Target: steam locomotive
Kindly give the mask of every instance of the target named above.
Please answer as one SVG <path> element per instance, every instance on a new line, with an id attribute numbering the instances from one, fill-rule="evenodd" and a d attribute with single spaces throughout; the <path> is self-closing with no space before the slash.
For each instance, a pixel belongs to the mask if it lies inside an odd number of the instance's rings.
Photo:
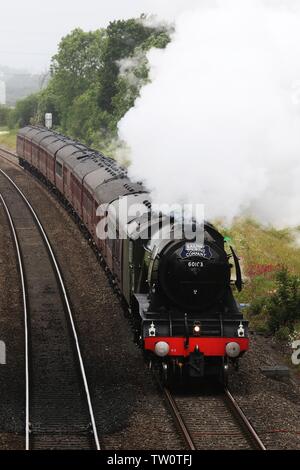
<path id="1" fill-rule="evenodd" d="M 232 247 L 228 247 L 223 237 L 212 224 L 205 222 L 202 243 L 178 234 L 176 219 L 153 211 L 148 192 L 141 182 L 133 182 L 128 178 L 127 171 L 110 158 L 62 135 L 41 127 L 29 126 L 20 130 L 17 137 L 17 152 L 21 165 L 35 174 L 54 191 L 66 207 L 83 227 L 109 270 L 115 285 L 125 301 L 133 319 L 138 340 L 150 365 L 159 368 L 165 380 L 179 376 L 203 377 L 209 375 L 218 377 L 223 383 L 227 381 L 229 363 L 237 365 L 239 359 L 249 347 L 248 324 L 241 313 L 232 291 L 233 281 L 239 291 L 242 287 L 241 271 L 238 258 Z M 126 204 L 126 217 L 120 214 L 120 201 Z M 235 272 L 235 281 L 230 280 L 233 267 Z M 170 236 L 163 236 L 167 225 Z M 130 209 L 138 207 L 138 211 Z"/>

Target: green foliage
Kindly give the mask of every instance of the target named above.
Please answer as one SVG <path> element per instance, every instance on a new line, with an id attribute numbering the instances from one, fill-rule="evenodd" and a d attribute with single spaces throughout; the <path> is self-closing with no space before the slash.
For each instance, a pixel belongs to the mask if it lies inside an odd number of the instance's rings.
<path id="1" fill-rule="evenodd" d="M 1 127 L 8 126 L 10 118 L 12 111 L 9 107 L 0 105 L 0 125 Z"/>
<path id="2" fill-rule="evenodd" d="M 70 107 L 69 112 L 65 120 L 65 125 L 70 135 L 75 136 L 78 140 L 86 142 L 88 145 L 92 145 L 94 138 L 95 127 L 100 129 L 101 119 L 103 120 L 103 113 L 99 112 L 99 108 L 97 106 L 97 88 L 92 88 L 92 87 L 74 99 L 74 101 Z"/>
<path id="3" fill-rule="evenodd" d="M 17 129 L 8 130 L 7 126 L 3 128 L 0 128 L 0 145 L 2 145 L 14 151 L 15 150 L 16 140 Z"/>
<path id="4" fill-rule="evenodd" d="M 55 112 L 55 122 L 65 131 L 69 131 L 68 123 L 73 110 L 74 102 L 84 95 L 85 104 L 88 96 L 94 101 L 96 96 L 86 94 L 91 88 L 94 89 L 99 82 L 100 71 L 102 67 L 103 45 L 105 41 L 105 30 L 98 30 L 94 32 L 85 32 L 80 29 L 76 29 L 64 38 L 63 38 L 59 45 L 58 53 L 53 58 L 51 68 L 51 73 L 52 77 L 48 86 L 44 93 L 44 102 L 50 101 L 51 105 Z M 90 106 L 93 107 L 94 103 L 90 101 Z M 74 133 L 74 137 L 81 137 Z M 74 109 L 79 109 L 76 105 Z"/>
<path id="5" fill-rule="evenodd" d="M 282 229 L 277 229 L 273 227 L 269 227 L 265 229 L 264 230 L 266 234 L 278 239 L 279 240 L 292 241 L 293 237 L 292 238 L 292 234 L 288 228 Z"/>
<path id="6" fill-rule="evenodd" d="M 268 325 L 271 331 L 274 332 L 278 331 L 282 326 L 287 327 L 291 332 L 293 330 L 295 322 L 300 319 L 300 279 L 296 276 L 289 274 L 286 268 L 277 273 L 277 290 L 270 298 L 268 303 L 269 317 Z"/>
<path id="7" fill-rule="evenodd" d="M 159 28 L 148 27 L 140 18 L 111 22 L 106 29 L 101 29 L 91 32 L 85 32 L 78 28 L 62 39 L 59 45 L 57 54 L 53 57 L 51 67 L 51 78 L 46 88 L 40 92 L 18 102 L 9 122 L 10 127 L 21 126 L 29 123 L 38 124 L 44 124 L 44 116 L 47 111 L 53 113 L 53 125 L 61 131 L 77 139 L 102 150 L 117 148 L 119 144 L 115 142 L 117 133 L 117 124 L 127 111 L 133 106 L 142 86 L 147 83 L 149 70 L 146 52 L 153 47 L 164 48 L 170 40 L 166 25 Z"/>
<path id="8" fill-rule="evenodd" d="M 38 104 L 36 114 L 33 119 L 34 122 L 38 124 L 43 124 L 45 117 L 45 113 L 52 113 L 53 119 L 53 125 L 58 126 L 60 122 L 60 103 L 58 95 L 56 95 L 51 84 L 47 88 L 39 93 L 38 98 Z"/>
<path id="9" fill-rule="evenodd" d="M 281 326 L 277 331 L 276 329 L 275 335 L 276 339 L 283 342 L 287 342 L 289 340 L 290 334 L 291 332 L 289 327 L 285 326 Z"/>
<path id="10" fill-rule="evenodd" d="M 134 56 L 139 47 L 145 52 L 152 47 L 165 47 L 167 43 L 166 32 L 164 32 L 164 41 L 161 37 L 159 41 L 157 37 L 161 35 L 162 31 L 146 26 L 141 22 L 134 19 L 125 20 L 111 22 L 106 31 L 106 42 L 103 51 L 103 66 L 101 70 L 101 86 L 98 103 L 101 109 L 111 114 L 115 114 L 117 101 L 112 99 L 117 95 L 120 90 L 118 83 L 119 69 L 118 62 L 123 59 Z M 131 100 L 128 105 L 132 106 Z"/>
<path id="11" fill-rule="evenodd" d="M 39 99 L 39 94 L 33 94 L 23 99 L 18 101 L 14 110 L 10 114 L 9 119 L 8 126 L 12 129 L 16 127 L 23 127 L 34 122 L 34 119 L 37 114 Z"/>
<path id="12" fill-rule="evenodd" d="M 268 296 L 261 297 L 251 304 L 251 317 L 255 324 L 263 325 L 266 331 L 276 335 L 277 338 L 284 340 L 288 338 L 289 334 L 293 332 L 296 324 L 300 319 L 300 280 L 298 276 L 290 274 L 285 267 L 276 274 L 276 288 L 272 294 Z"/>

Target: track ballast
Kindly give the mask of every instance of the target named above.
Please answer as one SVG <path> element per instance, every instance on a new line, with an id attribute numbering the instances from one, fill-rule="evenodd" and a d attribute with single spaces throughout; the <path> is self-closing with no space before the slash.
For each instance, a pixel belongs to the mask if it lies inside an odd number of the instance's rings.
<path id="1" fill-rule="evenodd" d="M 4 171 L 0 169 L 1 202 L 6 212 L 16 248 L 23 296 L 25 335 L 24 345 L 25 355 L 25 449 L 100 449 L 99 440 L 85 371 L 71 308 L 60 270 L 46 234 L 34 210 L 22 192 Z"/>

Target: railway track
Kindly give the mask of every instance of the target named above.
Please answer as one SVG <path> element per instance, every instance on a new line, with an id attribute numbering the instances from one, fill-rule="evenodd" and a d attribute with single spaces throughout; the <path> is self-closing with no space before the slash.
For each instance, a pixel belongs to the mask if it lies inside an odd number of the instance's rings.
<path id="1" fill-rule="evenodd" d="M 177 427 L 180 431 L 188 449 L 191 450 L 218 450 L 247 449 L 266 450 L 264 445 L 251 424 L 228 389 L 226 388 L 218 388 L 213 390 L 211 387 L 207 390 L 202 390 L 198 393 L 187 395 L 184 393 L 177 392 L 173 394 L 168 387 L 161 386 L 165 398 L 171 411 Z"/>
<path id="2" fill-rule="evenodd" d="M 172 393 L 168 388 L 161 386 L 163 392 L 177 426 L 180 430 L 188 449 L 192 450 L 201 449 L 254 449 L 265 450 L 265 447 L 249 421 L 240 408 L 228 389 L 210 391 L 193 395 L 189 395 L 178 393 Z M 51 423 L 53 417 L 54 426 L 50 425 L 46 433 L 40 425 L 36 426 L 31 411 L 30 402 L 30 396 L 34 395 L 31 383 L 35 374 L 30 359 L 30 324 L 27 334 L 28 362 L 27 366 L 28 370 L 28 406 L 26 424 L 26 448 L 79 448 L 88 448 L 95 447 L 100 449 L 96 426 L 92 425 L 94 419 L 90 419 L 87 427 L 81 421 L 78 417 L 75 408 L 70 411 L 70 415 L 74 414 L 73 425 L 69 428 L 67 421 L 63 421 L 60 427 L 55 424 L 56 419 L 55 410 L 47 413 Z M 17 157 L 13 152 L 0 148 L 0 155 L 11 164 L 17 165 Z M 23 299 L 25 316 L 26 316 L 26 286 L 24 281 Z M 91 428 L 95 443 L 91 443 L 91 434 L 86 433 L 86 428 Z M 26 323 L 30 323 L 31 316 L 29 312 Z M 67 315 L 72 315 L 70 310 Z M 59 348 L 57 343 L 58 353 Z"/>
<path id="3" fill-rule="evenodd" d="M 8 162 L 13 165 L 19 167 L 17 168 L 21 168 L 18 163 L 18 156 L 13 152 L 12 151 L 2 147 L 1 145 L 0 148 L 0 157 Z"/>
<path id="4" fill-rule="evenodd" d="M 99 439 L 86 375 L 73 316 L 67 293 L 59 267 L 45 231 L 29 201 L 8 174 L 0 169 L 0 201 L 6 213 L 15 244 L 22 288 L 25 332 L 24 340 L 25 360 L 25 449 L 100 449 Z M 5 153 L 0 149 L 1 156 Z"/>

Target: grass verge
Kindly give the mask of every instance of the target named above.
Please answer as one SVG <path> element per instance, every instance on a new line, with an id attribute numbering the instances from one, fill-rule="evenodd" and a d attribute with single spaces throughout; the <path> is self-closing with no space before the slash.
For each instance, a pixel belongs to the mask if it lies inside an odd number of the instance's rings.
<path id="1" fill-rule="evenodd" d="M 8 128 L 4 127 L 0 127 L 0 145 L 2 145 L 10 149 L 11 150 L 15 150 L 16 146 L 16 135 L 18 131 L 17 129 L 9 130 Z"/>

